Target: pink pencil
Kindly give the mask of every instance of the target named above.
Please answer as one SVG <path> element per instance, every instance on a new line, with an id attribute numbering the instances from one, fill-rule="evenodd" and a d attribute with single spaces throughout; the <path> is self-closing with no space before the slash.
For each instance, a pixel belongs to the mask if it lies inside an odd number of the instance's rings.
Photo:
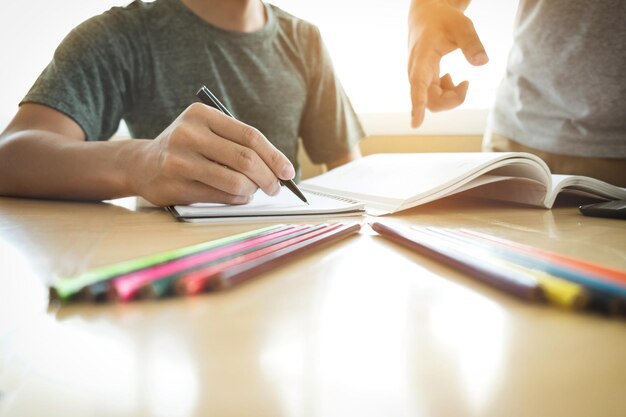
<path id="1" fill-rule="evenodd" d="M 255 238 L 195 255 L 121 276 L 113 280 L 111 285 L 117 297 L 121 301 L 129 301 L 134 297 L 140 288 L 149 283 L 162 278 L 179 273 L 183 271 L 230 254 L 261 244 L 267 241 L 299 231 L 311 227 L 307 225 L 302 225 L 272 233 L 261 237 Z"/>
<path id="2" fill-rule="evenodd" d="M 181 294 L 185 294 L 189 295 L 201 293 L 210 281 L 219 274 L 231 268 L 254 260 L 277 251 L 297 244 L 306 241 L 311 240 L 341 227 L 341 223 L 332 224 L 311 232 L 276 244 L 230 260 L 195 271 L 189 273 L 181 277 L 176 284 L 176 291 Z"/>

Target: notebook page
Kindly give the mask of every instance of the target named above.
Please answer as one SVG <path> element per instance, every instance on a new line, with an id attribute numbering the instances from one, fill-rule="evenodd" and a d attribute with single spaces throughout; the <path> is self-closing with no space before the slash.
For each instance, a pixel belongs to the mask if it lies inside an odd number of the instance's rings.
<path id="1" fill-rule="evenodd" d="M 424 153 L 422 154 L 379 154 L 367 156 L 321 175 L 302 182 L 302 188 L 335 195 L 340 195 L 359 200 L 399 205 L 408 200 L 415 200 L 449 187 L 476 172 L 497 162 L 512 157 L 512 153 Z"/>
<path id="2" fill-rule="evenodd" d="M 551 193 L 546 199 L 546 207 L 552 207 L 557 196 L 561 191 L 570 192 L 575 192 L 578 194 L 589 197 L 594 197 L 602 199 L 626 199 L 626 188 L 621 188 L 591 177 L 572 175 L 566 175 L 552 174 L 552 188 Z"/>
<path id="3" fill-rule="evenodd" d="M 281 187 L 281 190 L 277 196 L 267 196 L 263 191 L 259 190 L 255 193 L 251 202 L 243 205 L 233 205 L 209 203 L 197 203 L 185 206 L 173 206 L 176 213 L 182 217 L 218 217 L 296 215 L 341 213 L 345 212 L 363 210 L 364 204 L 356 202 L 328 197 L 309 192 L 302 191 L 309 203 L 308 205 L 299 199 L 285 187 Z"/>

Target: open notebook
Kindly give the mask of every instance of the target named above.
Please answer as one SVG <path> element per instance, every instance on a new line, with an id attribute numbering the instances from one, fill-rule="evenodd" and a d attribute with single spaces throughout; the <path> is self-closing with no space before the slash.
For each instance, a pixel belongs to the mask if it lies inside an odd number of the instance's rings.
<path id="1" fill-rule="evenodd" d="M 397 212 L 454 194 L 470 190 L 471 195 L 551 208 L 557 195 L 562 192 L 576 193 L 607 199 L 626 199 L 626 190 L 589 177 L 566 175 L 552 175 L 548 167 L 539 157 L 526 153 L 498 153 L 480 152 L 476 153 L 436 153 L 376 154 L 365 157 L 308 180 L 302 182 L 299 188 L 322 194 L 347 198 L 365 203 L 367 214 L 382 215 Z"/>
<path id="2" fill-rule="evenodd" d="M 267 219 L 326 219 L 330 217 L 362 214 L 364 209 L 371 215 L 389 214 L 462 192 L 485 198 L 503 200 L 547 208 L 551 208 L 558 194 L 562 192 L 580 194 L 609 200 L 626 199 L 626 190 L 589 177 L 566 175 L 553 175 L 547 166 L 539 157 L 526 153 L 498 153 L 479 152 L 475 153 L 431 153 L 381 154 L 371 155 L 352 162 L 316 177 L 301 182 L 299 186 L 311 203 L 309 207 L 285 189 L 276 197 L 269 197 L 258 191 L 252 203 L 236 206 L 216 204 L 196 204 L 189 206 L 177 206 L 169 208 L 175 216 L 185 221 L 257 221 Z"/>
<path id="3" fill-rule="evenodd" d="M 257 191 L 250 203 L 243 205 L 234 205 L 203 203 L 199 203 L 183 206 L 179 205 L 167 207 L 169 211 L 177 218 L 182 221 L 207 223 L 212 222 L 255 222 L 271 220 L 282 221 L 303 220 L 310 221 L 325 220 L 330 218 L 350 216 L 358 216 L 364 214 L 364 204 L 344 198 L 320 195 L 312 192 L 304 192 L 309 204 L 304 203 L 286 188 L 281 186 L 281 192 L 275 197 L 268 196 L 261 191 Z"/>

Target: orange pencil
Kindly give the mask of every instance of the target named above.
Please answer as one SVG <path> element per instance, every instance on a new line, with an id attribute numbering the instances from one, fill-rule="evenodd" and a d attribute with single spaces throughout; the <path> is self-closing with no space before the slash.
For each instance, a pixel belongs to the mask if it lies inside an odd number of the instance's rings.
<path id="1" fill-rule="evenodd" d="M 212 281 L 221 274 L 226 274 L 230 269 L 259 260 L 262 264 L 264 257 L 270 257 L 272 261 L 277 257 L 281 257 L 282 262 L 290 259 L 286 256 L 302 251 L 305 248 L 313 248 L 316 243 L 327 241 L 343 235 L 338 233 L 349 229 L 350 232 L 356 229 L 354 225 L 332 224 L 318 230 L 285 241 L 233 259 L 192 272 L 180 278 L 175 285 L 176 292 L 184 294 L 196 294 L 201 292 L 208 288 L 212 288 L 225 287 L 230 285 L 223 285 L 226 281 L 224 276 L 219 284 L 214 284 Z M 256 275 L 257 269 L 251 272 Z M 277 255 L 271 256 L 275 251 Z M 332 233 L 337 229 L 336 233 Z"/>
<path id="2" fill-rule="evenodd" d="M 494 242 L 526 253 L 541 259 L 570 268 L 576 269 L 619 284 L 626 285 L 626 271 L 622 271 L 586 261 L 551 252 L 541 249 L 518 243 L 475 231 L 461 228 L 460 232 L 469 235 L 485 240 Z"/>

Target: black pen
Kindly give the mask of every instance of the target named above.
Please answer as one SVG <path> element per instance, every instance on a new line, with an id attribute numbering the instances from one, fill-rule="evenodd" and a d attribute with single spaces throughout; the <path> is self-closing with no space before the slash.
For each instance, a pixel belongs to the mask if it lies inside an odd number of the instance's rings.
<path id="1" fill-rule="evenodd" d="M 233 115 L 217 98 L 207 87 L 203 85 L 195 95 L 205 104 L 215 108 L 220 111 L 234 119 L 236 118 Z M 284 180 L 280 179 L 281 183 L 292 192 L 301 200 L 306 203 L 309 204 L 306 198 L 297 186 L 293 180 Z"/>

